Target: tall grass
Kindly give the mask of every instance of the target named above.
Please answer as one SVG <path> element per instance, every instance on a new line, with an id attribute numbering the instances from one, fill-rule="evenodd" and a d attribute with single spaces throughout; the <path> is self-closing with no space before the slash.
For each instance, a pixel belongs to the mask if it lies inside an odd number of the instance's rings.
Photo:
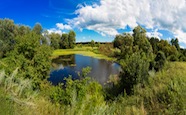
<path id="1" fill-rule="evenodd" d="M 2 99 L 2 104 L 4 103 L 6 106 L 6 103 L 10 103 L 9 104 L 7 108 L 11 107 L 10 108 L 10 112 L 12 110 L 12 106 L 16 106 L 16 108 L 16 109 L 14 108 L 13 113 L 16 113 L 16 110 L 17 109 L 19 109 L 19 107 L 23 107 L 23 105 L 26 109 L 26 107 L 31 108 L 35 107 L 35 105 L 33 101 L 37 94 L 37 92 L 32 90 L 32 82 L 30 80 L 26 79 L 24 79 L 17 77 L 18 71 L 18 67 L 11 75 L 7 76 L 3 70 L 0 73 L 0 86 L 1 91 L 3 94 L 1 95 Z"/>
<path id="2" fill-rule="evenodd" d="M 186 114 L 186 98 L 185 100 L 186 92 L 186 63 L 174 62 L 176 63 L 170 63 L 161 71 L 157 73 L 149 78 L 149 83 L 147 83 L 143 89 L 139 89 L 136 85 L 135 94 L 136 96 L 141 97 L 141 101 L 148 112 L 148 113 L 153 114 L 159 113 L 160 114 Z"/>
<path id="3" fill-rule="evenodd" d="M 30 85 L 31 81 L 22 79 L 18 77 L 17 69 L 15 70 L 11 76 L 7 76 L 4 71 L 0 72 L 0 108 L 0 115 L 12 114 L 45 115 L 106 115 L 135 115 L 158 114 L 186 114 L 186 63 L 174 62 L 176 63 L 170 63 L 161 71 L 157 73 L 153 72 L 150 72 L 149 82 L 145 84 L 143 88 L 136 85 L 134 89 L 134 94 L 129 96 L 124 93 L 117 97 L 112 101 L 104 101 L 104 94 L 101 94 L 97 84 L 93 82 L 89 85 L 82 86 L 82 91 L 88 87 L 89 87 L 87 91 L 86 89 L 84 95 L 81 100 L 78 96 L 78 87 L 71 87 L 69 91 L 71 99 L 71 104 L 57 103 L 53 103 L 50 98 L 50 94 L 56 87 L 49 84 L 41 91 L 36 92 L 31 89 Z"/>

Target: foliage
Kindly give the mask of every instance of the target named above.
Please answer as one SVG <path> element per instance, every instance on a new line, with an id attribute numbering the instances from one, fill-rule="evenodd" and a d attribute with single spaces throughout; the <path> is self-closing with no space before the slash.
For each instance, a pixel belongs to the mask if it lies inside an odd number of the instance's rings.
<path id="1" fill-rule="evenodd" d="M 0 50 L 1 48 L 0 53 L 0 58 L 3 57 L 5 57 L 5 54 L 14 48 L 14 38 L 16 37 L 17 33 L 17 26 L 15 26 L 14 21 L 9 19 L 3 19 L 5 20 L 0 19 Z"/>
<path id="2" fill-rule="evenodd" d="M 38 35 L 41 35 L 42 31 L 42 27 L 40 23 L 36 23 L 35 26 L 34 26 L 32 31 Z"/>
<path id="3" fill-rule="evenodd" d="M 121 57 L 122 59 L 126 59 L 128 55 L 129 56 L 132 55 L 133 51 L 133 44 L 134 40 L 133 36 L 132 36 L 129 34 L 125 34 L 121 36 L 123 36 L 123 43 L 121 47 L 120 45 L 121 53 Z"/>
<path id="4" fill-rule="evenodd" d="M 92 68 L 90 67 L 85 67 L 87 68 L 83 68 L 82 71 L 82 75 L 79 76 L 81 77 L 82 76 L 84 78 L 90 73 Z"/>
<path id="5" fill-rule="evenodd" d="M 114 48 L 120 48 L 122 46 L 123 42 L 124 42 L 123 37 L 122 35 L 116 35 L 116 36 L 113 42 Z"/>
<path id="6" fill-rule="evenodd" d="M 175 46 L 171 46 L 168 42 L 169 41 L 164 40 L 160 40 L 160 42 L 158 44 L 159 51 L 163 51 L 164 52 L 166 57 L 170 56 L 171 55 L 178 55 L 178 52 Z"/>
<path id="7" fill-rule="evenodd" d="M 148 60 L 152 60 L 153 54 L 152 46 L 151 45 L 146 36 L 146 30 L 139 26 L 138 26 L 136 27 L 135 27 L 133 31 L 133 35 L 127 34 L 125 33 L 120 35 L 116 35 L 116 36 L 113 43 L 114 45 L 114 47 L 119 48 L 121 50 L 120 59 L 125 59 L 129 57 L 127 56 L 129 56 L 136 52 L 140 52 L 143 53 L 144 51 L 145 55 L 150 59 Z"/>
<path id="8" fill-rule="evenodd" d="M 112 52 L 113 45 L 111 44 L 101 44 L 98 49 L 99 53 L 103 54 L 107 56 L 112 57 L 113 55 L 113 50 Z"/>
<path id="9" fill-rule="evenodd" d="M 92 48 L 95 47 L 95 44 L 94 40 L 91 40 L 91 46 Z"/>
<path id="10" fill-rule="evenodd" d="M 81 79 L 73 80 L 70 78 L 66 78 L 66 82 L 65 84 L 61 84 L 52 88 L 51 91 L 53 92 L 50 94 L 50 98 L 53 103 L 63 105 L 69 105 L 73 108 L 74 112 L 79 113 L 83 111 L 84 113 L 88 113 L 93 110 L 91 109 L 96 107 L 99 105 L 105 104 L 104 103 L 104 98 L 102 93 L 102 89 L 101 85 L 96 82 L 97 81 L 93 81 L 88 77 L 87 76 L 87 72 L 90 71 L 90 68 L 84 68 L 82 71 L 82 75 L 86 75 L 80 77 L 84 79 Z"/>
<path id="11" fill-rule="evenodd" d="M 166 58 L 164 52 L 161 51 L 160 50 L 155 58 L 155 65 L 154 69 L 157 71 L 161 70 L 164 66 L 166 62 Z"/>
<path id="12" fill-rule="evenodd" d="M 149 114 L 184 114 L 186 113 L 185 108 L 186 110 L 186 105 L 185 94 L 186 96 L 185 89 L 185 82 L 186 78 L 184 70 L 185 70 L 185 63 L 170 63 L 170 65 L 165 68 L 164 69 L 164 70 L 159 72 L 154 76 L 150 77 L 149 82 L 150 83 L 146 84 L 144 89 L 135 88 L 136 92 L 135 95 L 142 97 L 144 105 Z M 180 68 L 177 70 L 175 70 L 175 68 Z"/>
<path id="13" fill-rule="evenodd" d="M 120 84 L 123 91 L 126 90 L 127 95 L 128 94 L 132 94 L 133 92 L 133 87 L 138 84 L 142 84 L 142 85 L 148 80 L 149 62 L 147 61 L 147 57 L 146 59 L 145 54 L 135 53 L 128 57 L 128 60 L 125 60 L 124 64 L 122 66 L 123 71 L 122 72 L 120 75 L 121 79 L 121 83 Z"/>
<path id="14" fill-rule="evenodd" d="M 74 48 L 75 46 L 76 37 L 75 39 L 76 36 L 76 33 L 75 32 L 71 30 L 68 35 L 69 47 L 70 48 Z"/>
<path id="15" fill-rule="evenodd" d="M 149 41 L 151 44 L 153 51 L 154 54 L 158 54 L 157 53 L 159 49 L 158 47 L 159 39 L 154 37 L 151 37 L 149 40 Z"/>
<path id="16" fill-rule="evenodd" d="M 11 75 L 9 75 L 5 74 L 5 71 L 3 69 L 0 73 L 0 95 L 1 105 L 2 105 L 0 109 L 0 114 L 19 114 L 20 112 L 21 111 L 16 111 L 16 109 L 21 107 L 21 108 L 25 107 L 24 108 L 28 107 L 31 108 L 35 107 L 35 105 L 33 101 L 37 95 L 37 92 L 35 91 L 33 91 L 32 85 L 32 81 L 28 79 L 24 79 L 18 76 L 18 67 L 16 70 L 15 69 Z M 1 95 L 2 94 L 4 95 Z"/>
<path id="17" fill-rule="evenodd" d="M 23 35 L 28 34 L 31 30 L 28 26 L 20 25 L 18 28 L 18 35 Z"/>
<path id="18" fill-rule="evenodd" d="M 138 49 L 138 47 L 140 51 L 145 53 L 147 57 L 151 60 L 152 58 L 153 53 L 152 55 L 153 52 L 152 47 L 146 36 L 146 30 L 141 27 L 142 26 L 139 26 L 135 27 L 133 31 L 134 43 L 135 48 L 134 48 L 136 52 Z"/>
<path id="19" fill-rule="evenodd" d="M 49 36 L 50 38 L 51 44 L 50 42 L 51 47 L 53 47 L 55 49 L 59 49 L 60 47 L 61 36 L 60 35 L 55 33 L 51 33 Z"/>
<path id="20" fill-rule="evenodd" d="M 15 49 L 8 53 L 7 58 L 4 59 L 5 64 L 8 65 L 9 65 L 6 69 L 9 73 L 15 69 L 16 67 L 20 67 L 19 73 L 20 75 L 21 76 L 25 78 L 33 79 L 34 81 L 33 85 L 36 87 L 39 87 L 39 85 L 42 80 L 46 80 L 46 79 L 48 75 L 48 69 L 49 71 L 51 61 L 50 56 L 52 52 L 51 51 L 50 47 L 46 45 L 41 45 L 39 41 L 40 37 L 41 36 L 34 33 L 31 32 L 27 34 L 22 36 L 17 36 L 15 40 Z"/>
<path id="21" fill-rule="evenodd" d="M 117 97 L 112 101 L 104 101 L 102 90 L 102 87 L 98 83 L 87 78 L 76 81 L 73 81 L 71 78 L 67 79 L 67 83 L 65 86 L 66 88 L 59 86 L 49 86 L 44 89 L 47 93 L 43 94 L 40 90 L 38 96 L 33 94 L 37 92 L 33 92 L 28 87 L 24 87 L 27 88 L 23 90 L 27 93 L 22 93 L 22 97 L 18 97 L 19 101 L 11 99 L 9 95 L 14 95 L 17 93 L 14 91 L 20 91 L 21 87 L 25 86 L 16 81 L 20 78 L 15 76 L 16 74 L 16 70 L 13 79 L 8 79 L 12 77 L 6 77 L 3 71 L 0 72 L 1 79 L 0 90 L 1 104 L 4 103 L 0 110 L 0 113 L 5 114 L 40 114 L 42 115 L 57 114 L 91 114 L 138 114 L 144 115 L 145 114 L 185 114 L 186 104 L 186 98 L 185 100 L 186 92 L 186 83 L 186 72 L 185 63 L 180 63 L 176 62 L 166 66 L 163 70 L 154 74 L 150 74 L 149 82 L 144 84 L 142 88 L 141 85 L 135 85 L 133 89 L 134 93 L 129 96 L 124 94 Z M 7 85 L 12 87 L 7 89 L 5 94 L 5 83 L 10 84 L 10 80 L 12 85 Z M 28 98 L 24 96 L 23 95 L 28 94 L 33 98 Z M 22 106 L 18 102 L 21 100 Z M 30 106 L 31 102 L 35 105 Z M 27 102 L 26 106 L 23 102 Z M 9 82 L 4 82 L 8 80 Z M 25 85 L 27 86 L 27 81 Z M 2 111 L 3 107 L 5 109 Z M 175 71 L 171 73 L 171 71 Z"/>
<path id="22" fill-rule="evenodd" d="M 180 48 L 178 38 L 174 39 L 171 39 L 171 45 L 175 46 L 178 51 L 180 52 Z"/>
<path id="23" fill-rule="evenodd" d="M 75 39 L 76 35 L 74 31 L 70 31 L 68 34 L 64 33 L 66 34 L 62 34 L 60 45 L 60 48 L 69 49 L 70 48 L 74 48 L 75 46 L 76 37 Z"/>
<path id="24" fill-rule="evenodd" d="M 69 47 L 69 45 L 68 34 L 62 34 L 60 45 L 60 48 L 68 49 Z"/>
<path id="25" fill-rule="evenodd" d="M 4 71 L 1 71 L 0 76 L 0 84 L 4 89 L 5 93 L 8 93 L 10 98 L 11 99 L 16 102 L 22 104 L 22 103 L 25 104 L 29 104 L 29 99 L 32 99 L 34 95 L 33 89 L 31 84 L 32 84 L 31 80 L 27 79 L 24 79 L 20 77 L 17 77 L 18 71 L 18 67 L 17 69 L 13 71 L 13 73 L 9 76 L 6 75 Z M 23 99 L 28 99 L 24 101 Z M 36 95 L 36 92 L 35 93 Z M 23 100 L 20 100 L 21 99 Z"/>

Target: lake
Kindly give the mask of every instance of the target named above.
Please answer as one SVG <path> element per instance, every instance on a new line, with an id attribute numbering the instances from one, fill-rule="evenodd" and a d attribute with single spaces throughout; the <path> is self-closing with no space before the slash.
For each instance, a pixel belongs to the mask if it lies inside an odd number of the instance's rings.
<path id="1" fill-rule="evenodd" d="M 97 81 L 101 84 L 103 85 L 109 80 L 109 76 L 114 75 L 118 75 L 121 69 L 119 65 L 117 63 L 113 63 L 113 62 L 101 59 L 94 58 L 86 56 L 79 55 L 75 54 L 76 55 L 59 56 L 59 57 L 52 60 L 52 64 L 51 68 L 50 77 L 48 80 L 52 82 L 53 85 L 57 85 L 59 83 L 64 82 L 64 78 L 69 76 L 70 74 L 74 80 L 79 78 L 78 73 L 79 72 L 84 68 L 88 66 L 92 68 L 90 73 L 87 75 L 89 76 Z"/>

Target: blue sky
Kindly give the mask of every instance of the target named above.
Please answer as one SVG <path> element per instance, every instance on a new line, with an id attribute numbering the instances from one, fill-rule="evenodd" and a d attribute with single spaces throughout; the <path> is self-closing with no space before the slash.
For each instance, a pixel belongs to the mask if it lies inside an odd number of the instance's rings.
<path id="1" fill-rule="evenodd" d="M 120 33 L 127 32 L 131 32 L 133 28 L 139 24 L 143 26 L 147 31 L 147 35 L 169 40 L 176 37 L 178 38 L 182 47 L 186 47 L 186 23 L 184 23 L 186 16 L 185 17 L 186 9 L 186 5 L 185 0 L 180 0 L 178 3 L 177 0 L 140 0 L 142 1 L 134 0 L 129 1 L 127 0 L 0 0 L 0 18 L 8 18 L 13 19 L 16 24 L 23 24 L 28 26 L 33 27 L 36 22 L 39 22 L 44 28 L 50 32 L 54 32 L 59 33 L 67 32 L 71 29 L 75 30 L 77 37 L 77 42 L 84 41 L 88 41 L 93 40 L 102 42 L 107 41 L 109 42 L 113 40 L 115 35 Z"/>

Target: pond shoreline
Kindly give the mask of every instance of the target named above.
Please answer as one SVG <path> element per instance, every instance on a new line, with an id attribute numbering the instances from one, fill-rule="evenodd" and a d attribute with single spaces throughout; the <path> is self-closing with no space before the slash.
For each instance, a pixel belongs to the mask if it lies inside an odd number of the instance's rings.
<path id="1" fill-rule="evenodd" d="M 52 62 L 52 65 L 56 65 L 51 67 L 52 72 L 51 70 L 49 81 L 50 81 L 54 84 L 57 84 L 64 81 L 63 80 L 64 78 L 69 76 L 70 75 L 75 79 L 79 77 L 78 73 L 81 73 L 82 69 L 87 67 L 91 67 L 91 70 L 89 74 L 87 75 L 89 76 L 92 78 L 93 78 L 101 84 L 103 85 L 105 83 L 109 80 L 111 75 L 118 75 L 120 71 L 120 65 L 111 61 L 103 59 L 99 59 L 92 57 L 88 56 L 84 56 L 80 54 L 73 54 L 71 55 L 67 55 L 59 56 L 58 58 L 54 58 Z"/>
<path id="2" fill-rule="evenodd" d="M 54 51 L 51 58 L 53 59 L 59 57 L 59 56 L 68 55 L 76 54 L 86 56 L 95 58 L 100 59 L 106 59 L 104 60 L 111 61 L 117 63 L 116 60 L 116 58 L 106 56 L 106 55 L 94 53 L 93 50 L 96 50 L 96 48 L 84 47 L 82 48 L 67 49 L 60 49 L 54 50 Z"/>

